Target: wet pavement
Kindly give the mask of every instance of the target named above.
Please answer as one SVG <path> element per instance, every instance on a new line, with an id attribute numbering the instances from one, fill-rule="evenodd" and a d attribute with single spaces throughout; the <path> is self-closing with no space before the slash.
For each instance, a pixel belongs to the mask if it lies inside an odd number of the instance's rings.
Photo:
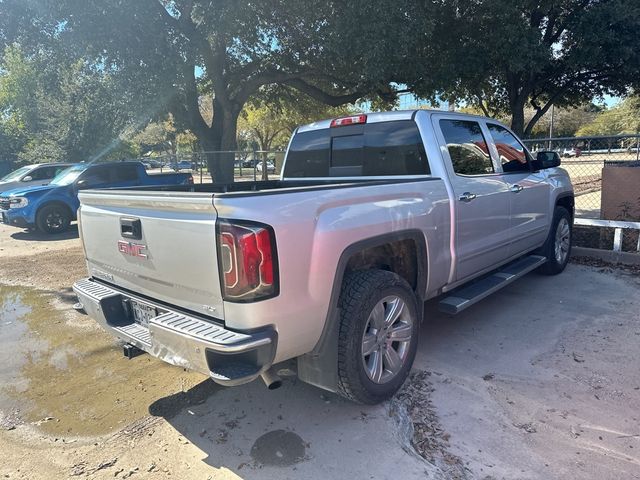
<path id="1" fill-rule="evenodd" d="M 46 435 L 68 437 L 103 435 L 117 430 L 149 414 L 148 406 L 159 399 L 188 390 L 205 380 L 202 376 L 163 363 L 145 355 L 131 360 L 124 359 L 121 346 L 88 317 L 73 311 L 70 305 L 61 305 L 59 297 L 32 289 L 0 285 L 0 428 L 11 429 L 22 423 L 34 425 Z M 170 405 L 163 414 L 169 414 L 174 406 Z"/>

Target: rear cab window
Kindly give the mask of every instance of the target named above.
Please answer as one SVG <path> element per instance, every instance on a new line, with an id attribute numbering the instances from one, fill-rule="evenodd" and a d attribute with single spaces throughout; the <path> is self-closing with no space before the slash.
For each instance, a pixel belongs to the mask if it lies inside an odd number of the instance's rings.
<path id="1" fill-rule="evenodd" d="M 430 170 L 426 153 L 417 125 L 413 120 L 397 120 L 385 122 L 352 125 L 306 131 L 294 135 L 288 152 L 283 176 L 290 178 L 403 176 L 430 175 Z"/>

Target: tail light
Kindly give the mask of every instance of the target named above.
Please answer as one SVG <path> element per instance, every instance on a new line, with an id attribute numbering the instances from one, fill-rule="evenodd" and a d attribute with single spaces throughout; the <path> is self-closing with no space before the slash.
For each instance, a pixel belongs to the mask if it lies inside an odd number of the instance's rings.
<path id="1" fill-rule="evenodd" d="M 231 221 L 219 219 L 217 225 L 218 259 L 223 296 L 226 301 L 239 302 L 250 302 L 273 297 L 279 294 L 279 285 L 275 239 L 274 231 L 270 226 L 258 223 L 242 221 Z"/>
<path id="2" fill-rule="evenodd" d="M 358 115 L 333 119 L 330 124 L 330 127 L 335 127 L 366 123 L 367 119 L 367 115 L 363 114 Z"/>

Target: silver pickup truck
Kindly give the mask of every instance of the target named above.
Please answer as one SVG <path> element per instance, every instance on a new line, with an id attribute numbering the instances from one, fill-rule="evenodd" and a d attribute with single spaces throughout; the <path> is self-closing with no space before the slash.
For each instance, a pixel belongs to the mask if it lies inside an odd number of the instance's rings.
<path id="1" fill-rule="evenodd" d="M 73 287 L 88 314 L 125 342 L 172 364 L 199 371 L 223 385 L 240 385 L 261 376 L 272 389 L 280 384 L 273 365 L 296 358 L 298 378 L 358 402 L 375 403 L 391 397 L 406 379 L 416 352 L 424 300 L 440 296 L 440 309 L 453 315 L 533 269 L 552 275 L 564 270 L 570 254 L 574 198 L 571 184 L 556 152 L 538 152 L 535 158 L 508 128 L 491 119 L 454 113 L 419 110 L 368 114 L 322 121 L 298 128 L 290 141 L 280 179 L 271 181 L 82 191 L 78 217 L 90 278 L 79 281 Z"/>

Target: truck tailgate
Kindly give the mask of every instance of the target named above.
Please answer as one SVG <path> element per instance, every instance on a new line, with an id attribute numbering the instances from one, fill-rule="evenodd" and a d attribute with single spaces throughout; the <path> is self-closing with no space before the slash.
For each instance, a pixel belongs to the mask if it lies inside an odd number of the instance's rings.
<path id="1" fill-rule="evenodd" d="M 212 201 L 213 193 L 109 190 L 90 190 L 79 193 L 81 204 L 79 217 L 89 274 L 93 276 L 145 296 L 201 314 L 223 319 L 223 304 L 218 269 L 215 225 L 217 214 Z"/>

